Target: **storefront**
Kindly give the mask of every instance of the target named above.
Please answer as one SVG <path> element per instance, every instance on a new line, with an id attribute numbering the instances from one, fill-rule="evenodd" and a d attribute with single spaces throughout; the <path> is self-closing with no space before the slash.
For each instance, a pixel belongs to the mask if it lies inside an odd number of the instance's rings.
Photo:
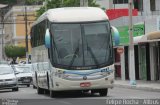
<path id="1" fill-rule="evenodd" d="M 152 32 L 147 34 L 142 37 L 139 43 L 141 46 L 141 43 L 144 43 L 145 48 L 146 52 L 145 54 L 147 54 L 146 57 L 146 69 L 147 67 L 146 71 L 143 72 L 147 72 L 146 75 L 148 77 L 143 79 L 158 81 L 156 80 L 160 80 L 160 31 L 154 31 L 156 32 Z M 143 60 L 145 60 L 144 58 Z"/>
<path id="2" fill-rule="evenodd" d="M 128 26 L 121 26 L 123 27 L 118 27 L 118 30 L 120 34 L 120 46 L 118 46 L 114 48 L 115 50 L 114 49 L 115 55 L 115 62 L 116 78 L 119 78 L 123 80 L 129 80 L 129 39 L 128 30 Z M 136 79 L 139 79 L 140 78 L 139 73 L 139 55 L 138 50 L 139 52 L 139 47 L 138 42 L 142 36 L 143 34 L 144 36 L 144 23 L 140 23 L 133 26 L 134 29 L 133 34 L 135 38 L 134 40 L 135 48 L 135 73 Z M 123 52 L 122 53 L 118 53 L 117 50 L 119 48 L 123 48 Z"/>

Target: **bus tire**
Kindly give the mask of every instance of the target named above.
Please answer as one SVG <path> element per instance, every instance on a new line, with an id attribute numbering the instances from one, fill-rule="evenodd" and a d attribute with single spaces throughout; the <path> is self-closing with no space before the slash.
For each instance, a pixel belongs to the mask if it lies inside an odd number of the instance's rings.
<path id="1" fill-rule="evenodd" d="M 56 97 L 56 92 L 51 90 L 50 91 L 50 97 L 52 98 Z"/>
<path id="2" fill-rule="evenodd" d="M 12 91 L 19 91 L 19 88 L 17 87 L 15 88 L 13 88 Z"/>
<path id="3" fill-rule="evenodd" d="M 30 87 L 30 84 L 27 84 L 27 87 Z"/>
<path id="4" fill-rule="evenodd" d="M 107 96 L 108 92 L 108 89 L 103 89 L 99 90 L 100 97 L 101 96 Z"/>
<path id="5" fill-rule="evenodd" d="M 37 88 L 38 87 L 38 83 L 37 72 L 35 72 L 35 77 L 36 81 L 35 79 L 36 83 Z"/>
<path id="6" fill-rule="evenodd" d="M 48 91 L 50 89 L 49 82 L 49 75 L 47 71 L 47 83 Z"/>
<path id="7" fill-rule="evenodd" d="M 37 88 L 37 93 L 39 94 L 43 94 L 43 92 L 44 92 L 42 88 L 38 87 Z"/>
<path id="8" fill-rule="evenodd" d="M 33 89 L 36 89 L 36 87 L 37 86 L 33 85 Z"/>

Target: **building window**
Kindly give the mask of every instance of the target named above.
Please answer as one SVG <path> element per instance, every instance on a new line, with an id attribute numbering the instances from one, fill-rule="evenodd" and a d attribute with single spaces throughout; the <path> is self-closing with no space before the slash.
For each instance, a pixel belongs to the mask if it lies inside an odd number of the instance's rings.
<path id="1" fill-rule="evenodd" d="M 137 9 L 139 11 L 143 11 L 143 0 L 135 0 L 133 1 L 134 5 L 134 9 Z"/>
<path id="2" fill-rule="evenodd" d="M 113 4 L 123 4 L 128 3 L 128 0 L 113 0 Z"/>
<path id="3" fill-rule="evenodd" d="M 155 5 L 155 0 L 150 0 L 150 7 L 151 11 L 155 11 L 156 10 Z"/>

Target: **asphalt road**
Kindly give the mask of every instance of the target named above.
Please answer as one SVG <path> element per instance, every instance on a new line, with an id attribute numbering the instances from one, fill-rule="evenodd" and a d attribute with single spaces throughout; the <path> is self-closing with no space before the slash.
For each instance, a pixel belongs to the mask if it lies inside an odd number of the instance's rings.
<path id="1" fill-rule="evenodd" d="M 109 89 L 108 96 L 104 97 L 101 97 L 97 94 L 92 95 L 89 93 L 82 94 L 70 93 L 61 93 L 60 96 L 59 96 L 55 98 L 50 98 L 50 96 L 48 94 L 38 95 L 36 89 L 31 88 L 33 87 L 26 88 L 28 87 L 21 87 L 18 92 L 13 92 L 10 90 L 0 90 L 0 99 L 3 99 L 0 101 L 0 105 L 6 105 L 4 102 L 8 101 L 5 99 L 11 99 L 7 102 L 10 102 L 15 101 L 15 103 L 17 102 L 18 103 L 13 105 L 106 105 L 106 100 L 111 99 L 160 99 L 160 92 L 147 91 L 131 89 L 122 88 L 118 88 L 116 87 L 112 89 Z"/>

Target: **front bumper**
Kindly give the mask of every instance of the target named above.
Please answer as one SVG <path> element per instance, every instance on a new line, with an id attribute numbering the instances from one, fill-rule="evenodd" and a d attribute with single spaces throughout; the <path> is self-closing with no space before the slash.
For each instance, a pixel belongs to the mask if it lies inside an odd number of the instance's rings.
<path id="1" fill-rule="evenodd" d="M 100 89 L 113 88 L 114 79 L 112 75 L 111 77 L 108 77 L 94 80 L 90 80 L 76 81 L 72 81 L 59 78 L 54 79 L 56 80 L 56 81 L 54 85 L 53 86 L 55 87 L 51 89 L 55 91 L 75 90 L 85 90 Z M 82 83 L 90 83 L 91 85 L 87 87 L 81 87 L 80 84 Z"/>
<path id="2" fill-rule="evenodd" d="M 17 88 L 18 86 L 16 81 L 12 81 L 8 82 L 0 82 L 0 90 L 4 89 L 8 89 Z"/>

